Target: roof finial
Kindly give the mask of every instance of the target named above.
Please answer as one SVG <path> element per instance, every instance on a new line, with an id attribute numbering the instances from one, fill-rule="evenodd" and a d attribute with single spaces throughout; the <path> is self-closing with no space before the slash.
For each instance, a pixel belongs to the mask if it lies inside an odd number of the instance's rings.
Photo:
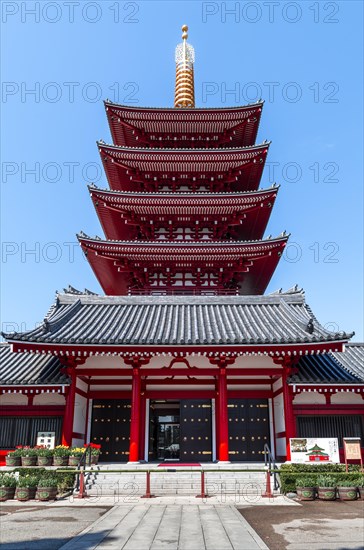
<path id="1" fill-rule="evenodd" d="M 174 106 L 177 108 L 195 108 L 194 89 L 194 66 L 195 55 L 194 48 L 189 44 L 187 44 L 188 32 L 188 25 L 182 25 L 182 38 L 183 42 L 177 45 L 175 53 L 176 71 L 175 97 Z"/>

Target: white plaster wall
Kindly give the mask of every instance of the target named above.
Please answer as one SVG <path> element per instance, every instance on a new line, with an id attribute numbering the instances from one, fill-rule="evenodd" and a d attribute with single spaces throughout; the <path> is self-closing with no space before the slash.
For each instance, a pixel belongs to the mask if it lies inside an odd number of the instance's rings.
<path id="1" fill-rule="evenodd" d="M 74 418 L 73 427 L 73 432 L 85 433 L 86 428 L 87 406 L 87 398 L 80 395 L 76 393 L 75 398 Z"/>
<path id="2" fill-rule="evenodd" d="M 86 393 L 87 393 L 88 387 L 88 383 L 84 381 L 77 377 L 76 380 L 76 387 L 82 391 Z"/>
<path id="3" fill-rule="evenodd" d="M 282 457 L 286 456 L 286 439 L 284 438 L 277 438 L 276 441 L 276 456 L 280 456 Z"/>
<path id="4" fill-rule="evenodd" d="M 294 405 L 301 404 L 305 404 L 324 405 L 326 404 L 326 400 L 324 394 L 323 394 L 316 392 L 302 392 L 299 394 L 295 395 L 293 402 Z"/>
<path id="5" fill-rule="evenodd" d="M 83 447 L 84 445 L 84 440 L 79 438 L 73 438 L 72 441 L 72 446 L 75 447 Z"/>
<path id="6" fill-rule="evenodd" d="M 353 404 L 358 405 L 356 404 L 364 405 L 364 403 L 361 395 L 353 392 L 337 392 L 339 393 L 332 394 L 331 397 L 331 404 Z"/>
<path id="7" fill-rule="evenodd" d="M 275 432 L 277 433 L 285 431 L 285 427 L 284 406 L 283 393 L 280 394 L 273 398 L 274 419 L 275 425 Z"/>
<path id="8" fill-rule="evenodd" d="M 65 405 L 65 396 L 60 394 L 54 393 L 43 393 L 35 396 L 33 400 L 33 405 L 40 406 L 61 406 Z"/>
<path id="9" fill-rule="evenodd" d="M 272 385 L 273 393 L 277 391 L 283 387 L 283 384 L 282 377 L 281 377 L 274 381 Z"/>
<path id="10" fill-rule="evenodd" d="M 251 356 L 247 355 L 245 356 L 238 356 L 235 361 L 235 363 L 231 366 L 239 368 L 275 368 L 279 369 L 281 368 L 274 363 L 272 358 L 267 356 Z"/>
<path id="11" fill-rule="evenodd" d="M 17 405 L 19 406 L 23 406 L 28 404 L 28 398 L 26 395 L 20 394 L 14 394 L 10 393 L 12 394 L 4 394 L 0 395 L 0 406 L 13 406 Z"/>

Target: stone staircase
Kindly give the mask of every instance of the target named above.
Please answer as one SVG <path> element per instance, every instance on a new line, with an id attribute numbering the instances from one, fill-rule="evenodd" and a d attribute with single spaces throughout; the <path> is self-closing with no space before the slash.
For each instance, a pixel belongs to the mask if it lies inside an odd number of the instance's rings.
<path id="1" fill-rule="evenodd" d="M 151 470 L 150 479 L 151 494 L 158 496 L 195 496 L 201 493 L 201 467 L 173 467 L 173 465 L 159 468 L 154 465 L 120 465 L 104 464 L 93 467 L 92 473 L 87 474 L 86 481 L 87 494 L 91 497 L 113 496 L 116 500 L 121 496 L 126 503 L 145 494 L 146 490 L 146 469 Z M 238 498 L 246 498 L 251 501 L 259 499 L 266 489 L 266 476 L 263 463 L 257 464 L 226 464 L 222 465 L 214 464 L 205 464 L 203 468 L 205 475 L 205 491 L 208 495 L 222 498 L 226 495 L 234 495 Z M 114 470 L 124 470 L 120 473 L 114 472 Z M 273 490 L 273 476 L 271 482 Z M 246 471 L 237 471 L 242 468 Z"/>

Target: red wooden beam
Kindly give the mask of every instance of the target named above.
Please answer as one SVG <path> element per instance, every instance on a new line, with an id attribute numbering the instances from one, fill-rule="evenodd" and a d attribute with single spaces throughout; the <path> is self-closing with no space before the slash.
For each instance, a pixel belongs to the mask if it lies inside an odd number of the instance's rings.
<path id="1" fill-rule="evenodd" d="M 193 385 L 191 386 L 200 385 L 214 385 L 215 381 L 213 378 L 207 379 L 196 378 L 190 379 L 176 379 L 169 378 L 165 379 L 149 379 L 145 380 L 147 386 L 157 385 L 158 386 Z M 91 379 L 89 384 L 93 387 L 99 385 L 122 386 L 131 386 L 131 379 L 126 380 L 114 379 L 103 379 Z M 245 379 L 235 380 L 228 379 L 227 381 L 228 385 L 270 385 L 270 379 Z"/>
<path id="2" fill-rule="evenodd" d="M 149 356 L 169 354 L 171 357 L 189 355 L 193 353 L 211 357 L 215 355 L 226 354 L 229 356 L 235 356 L 241 354 L 252 354 L 264 356 L 279 357 L 284 354 L 288 356 L 296 356 L 314 353 L 326 353 L 329 351 L 342 351 L 347 339 L 343 340 L 317 343 L 277 344 L 267 344 L 245 345 L 240 344 L 220 345 L 196 345 L 186 344 L 177 346 L 175 345 L 148 345 L 147 347 Z M 49 352 L 57 356 L 84 357 L 91 355 L 122 355 L 140 354 L 146 357 L 146 345 L 113 345 L 65 344 L 43 343 L 15 341 L 8 340 L 12 347 L 12 351 L 19 352 L 25 351 L 39 353 L 45 353 Z"/>
<path id="3" fill-rule="evenodd" d="M 154 369 L 150 368 L 141 368 L 141 376 L 186 376 L 218 376 L 218 368 L 199 368 L 197 367 L 185 368 L 164 367 Z M 132 376 L 132 369 L 128 367 L 114 368 L 92 368 L 88 369 L 83 366 L 77 369 L 77 376 L 83 375 L 88 376 Z M 281 368 L 255 368 L 239 368 L 227 367 L 227 376 L 260 376 L 280 376 L 282 372 Z"/>

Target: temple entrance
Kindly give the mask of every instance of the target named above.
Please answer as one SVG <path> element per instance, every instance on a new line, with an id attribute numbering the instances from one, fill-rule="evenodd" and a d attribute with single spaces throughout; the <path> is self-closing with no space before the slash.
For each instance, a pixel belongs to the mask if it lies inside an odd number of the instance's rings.
<path id="1" fill-rule="evenodd" d="M 191 399 L 187 400 L 155 400 L 150 402 L 149 425 L 149 461 L 182 462 L 204 462 L 212 460 L 212 433 L 211 400 Z"/>
<path id="2" fill-rule="evenodd" d="M 100 462 L 127 462 L 129 457 L 130 424 L 131 404 L 130 400 L 120 400 L 112 399 L 108 400 L 98 399 L 94 399 L 92 409 L 91 438 L 91 443 L 101 444 L 101 449 Z"/>
<path id="3" fill-rule="evenodd" d="M 162 461 L 178 461 L 180 457 L 180 401 L 171 401 L 159 400 L 157 401 L 151 401 L 150 408 L 149 443 L 149 460 Z"/>

